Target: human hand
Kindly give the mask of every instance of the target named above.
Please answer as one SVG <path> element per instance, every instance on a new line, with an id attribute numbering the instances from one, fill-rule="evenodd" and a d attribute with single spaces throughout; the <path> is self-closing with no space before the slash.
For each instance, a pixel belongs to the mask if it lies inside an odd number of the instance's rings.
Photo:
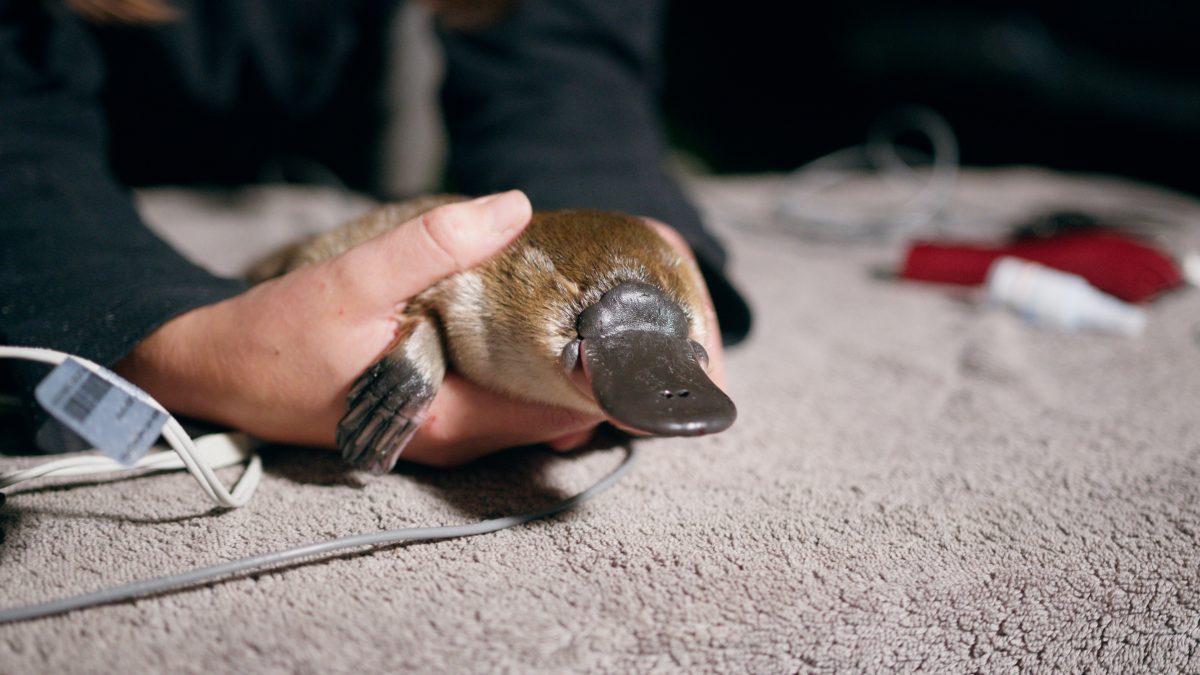
<path id="1" fill-rule="evenodd" d="M 233 426 L 268 441 L 332 447 L 338 421 L 345 412 L 349 387 L 394 341 L 398 312 L 408 300 L 441 279 L 485 261 L 512 241 L 529 221 L 531 212 L 527 197 L 516 191 L 444 206 L 342 254 L 263 283 L 231 299 L 187 312 L 161 326 L 115 367 L 118 372 L 148 391 L 172 411 Z M 602 418 L 511 398 L 483 388 L 448 372 L 424 422 L 402 455 L 405 460 L 436 466 L 457 466 L 499 449 L 544 442 L 562 450 L 585 442 Z"/>

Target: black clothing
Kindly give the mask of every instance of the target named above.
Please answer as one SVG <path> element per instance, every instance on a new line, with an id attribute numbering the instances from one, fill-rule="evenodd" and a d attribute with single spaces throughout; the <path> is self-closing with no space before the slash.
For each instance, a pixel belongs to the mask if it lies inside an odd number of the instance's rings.
<path id="1" fill-rule="evenodd" d="M 243 282 L 213 276 L 184 259 L 146 229 L 135 212 L 125 184 L 253 182 L 271 163 L 287 156 L 313 156 L 358 189 L 370 189 L 371 145 L 379 125 L 384 34 L 395 3 L 339 0 L 248 0 L 244 2 L 171 1 L 181 19 L 158 26 L 94 27 L 52 1 L 0 0 L 0 343 L 53 347 L 112 365 L 155 328 L 184 311 L 238 294 Z M 749 328 L 745 305 L 719 273 L 725 259 L 720 245 L 702 230 L 697 214 L 661 169 L 662 142 L 655 123 L 653 79 L 662 2 L 647 0 L 528 0 L 512 17 L 483 32 L 442 34 L 449 68 L 443 96 L 451 142 L 449 173 L 455 189 L 469 194 L 522 187 L 537 207 L 580 206 L 616 209 L 657 217 L 680 230 L 698 253 L 729 337 L 738 338 Z"/>

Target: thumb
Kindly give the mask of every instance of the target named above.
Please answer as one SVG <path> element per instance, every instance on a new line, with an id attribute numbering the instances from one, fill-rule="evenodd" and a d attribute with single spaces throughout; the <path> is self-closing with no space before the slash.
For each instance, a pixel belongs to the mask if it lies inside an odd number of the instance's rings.
<path id="1" fill-rule="evenodd" d="M 390 307 L 419 293 L 446 277 L 478 265 L 496 254 L 511 242 L 531 220 L 532 208 L 524 193 L 515 190 L 434 208 L 347 252 L 333 261 L 340 269 L 340 276 L 353 278 L 360 299 Z"/>

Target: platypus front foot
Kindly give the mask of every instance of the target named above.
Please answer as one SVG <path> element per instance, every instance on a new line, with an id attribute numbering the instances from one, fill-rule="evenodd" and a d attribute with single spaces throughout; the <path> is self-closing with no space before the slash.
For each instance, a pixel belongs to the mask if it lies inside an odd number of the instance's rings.
<path id="1" fill-rule="evenodd" d="M 423 421 L 440 385 L 444 372 L 444 364 L 439 341 L 431 324 L 426 320 L 415 320 L 413 328 L 386 356 L 365 371 L 354 384 L 348 396 L 348 411 L 338 424 L 336 440 L 344 460 L 353 467 L 380 474 L 390 471 Z"/>

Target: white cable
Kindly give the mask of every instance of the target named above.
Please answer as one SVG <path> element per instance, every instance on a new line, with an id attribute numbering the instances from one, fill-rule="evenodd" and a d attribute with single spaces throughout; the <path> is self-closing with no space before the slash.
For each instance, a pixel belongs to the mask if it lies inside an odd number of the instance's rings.
<path id="1" fill-rule="evenodd" d="M 866 144 L 838 150 L 808 163 L 793 172 L 781 186 L 774 214 L 776 221 L 803 235 L 821 239 L 875 239 L 898 240 L 928 228 L 941 218 L 951 202 L 959 171 L 959 149 L 953 130 L 943 117 L 929 108 L 911 106 L 897 111 L 883 118 L 872 128 Z M 850 214 L 820 208 L 819 194 L 862 174 L 864 170 L 877 172 L 886 183 L 909 192 L 901 203 L 882 208 L 875 213 L 867 213 L 857 204 L 852 205 Z M 896 138 L 903 132 L 916 132 L 928 138 L 932 154 L 926 179 L 901 152 Z"/>
<path id="2" fill-rule="evenodd" d="M 580 504 L 607 489 L 631 468 L 636 457 L 636 449 L 626 444 L 626 458 L 616 469 L 584 491 L 548 507 L 521 515 L 497 518 L 466 525 L 401 529 L 359 534 L 269 553 L 47 602 L 0 610 L 0 624 L 33 619 L 164 592 L 258 569 L 275 567 L 288 562 L 353 548 L 374 547 L 405 541 L 434 540 L 480 535 L 519 525 L 555 514 Z M 209 496 L 223 506 L 237 507 L 246 503 L 259 483 L 262 473 L 261 459 L 252 449 L 252 441 L 243 434 L 212 434 L 193 442 L 175 419 L 169 415 L 161 433 L 177 454 L 156 452 L 143 457 L 131 468 L 106 457 L 90 455 L 56 460 L 31 468 L 0 474 L 0 488 L 46 476 L 83 475 L 100 472 L 121 471 L 133 468 L 154 469 L 187 468 Z M 20 358 L 56 365 L 68 358 L 67 354 L 48 349 L 0 346 L 0 358 Z M 212 470 L 244 461 L 248 455 L 251 462 L 230 494 Z M 80 357 L 72 357 L 96 373 L 104 372 L 100 366 Z M 163 407 L 147 395 L 154 406 Z"/>
<path id="3" fill-rule="evenodd" d="M 130 467 L 108 457 L 99 455 L 74 456 L 45 463 L 30 468 L 0 473 L 0 488 L 10 487 L 26 481 L 44 477 L 79 476 L 144 469 L 162 471 L 184 469 L 186 464 L 174 450 L 168 449 L 149 453 Z M 196 440 L 197 455 L 215 469 L 220 469 L 247 461 L 252 443 L 244 434 L 228 433 L 206 435 Z"/>
<path id="4" fill-rule="evenodd" d="M 148 400 L 169 416 L 162 430 L 162 436 L 178 456 L 178 464 L 146 466 L 150 468 L 186 468 L 198 482 L 206 495 L 220 506 L 233 509 L 242 506 L 250 499 L 262 476 L 261 458 L 253 450 L 254 442 L 243 434 L 213 434 L 199 439 L 204 451 L 189 437 L 177 420 L 166 411 L 164 407 L 147 394 Z M 156 453 L 141 460 L 133 467 L 127 467 L 107 458 L 90 455 L 59 460 L 28 469 L 0 474 L 0 488 L 47 475 L 83 475 L 91 473 L 102 473 L 143 467 L 142 462 L 163 462 L 162 453 Z M 15 358 L 57 365 L 71 357 L 96 374 L 107 372 L 104 368 L 84 358 L 45 348 L 0 346 L 0 358 Z M 231 453 L 241 456 L 237 461 L 217 462 L 218 468 L 249 460 L 249 464 L 231 493 L 214 473 L 213 459 L 230 458 Z"/>

